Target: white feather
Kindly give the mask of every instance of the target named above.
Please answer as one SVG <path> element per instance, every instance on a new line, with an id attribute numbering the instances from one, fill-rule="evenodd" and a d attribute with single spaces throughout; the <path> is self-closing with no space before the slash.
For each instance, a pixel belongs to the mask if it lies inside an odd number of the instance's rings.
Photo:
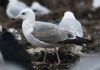
<path id="1" fill-rule="evenodd" d="M 65 11 L 64 16 L 61 21 L 59 25 L 59 27 L 60 27 L 66 30 L 72 34 L 75 39 L 75 36 L 83 37 L 83 32 L 81 24 L 78 20 L 77 21 L 73 13 L 69 11 L 67 12 L 66 13 Z"/>

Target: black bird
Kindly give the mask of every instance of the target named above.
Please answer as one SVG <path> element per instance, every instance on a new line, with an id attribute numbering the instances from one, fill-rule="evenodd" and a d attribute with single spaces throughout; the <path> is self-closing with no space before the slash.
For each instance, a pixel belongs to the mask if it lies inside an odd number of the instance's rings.
<path id="1" fill-rule="evenodd" d="M 9 32 L 4 28 L 3 28 L 1 33 L 0 34 L 0 51 L 2 54 L 5 62 L 9 62 L 17 64 L 21 66 L 27 70 L 34 70 L 32 66 L 32 59 L 31 55 L 24 50 L 22 45 L 18 43 L 18 42 L 13 35 L 14 34 L 12 34 Z"/>

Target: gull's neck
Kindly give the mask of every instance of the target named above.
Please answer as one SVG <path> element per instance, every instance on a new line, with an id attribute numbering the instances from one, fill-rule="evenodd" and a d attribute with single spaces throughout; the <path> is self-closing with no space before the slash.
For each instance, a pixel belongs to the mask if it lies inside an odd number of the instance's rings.
<path id="1" fill-rule="evenodd" d="M 34 18 L 29 18 L 24 20 L 23 19 L 22 28 L 24 34 L 28 34 L 32 32 L 34 30 L 35 22 Z"/>

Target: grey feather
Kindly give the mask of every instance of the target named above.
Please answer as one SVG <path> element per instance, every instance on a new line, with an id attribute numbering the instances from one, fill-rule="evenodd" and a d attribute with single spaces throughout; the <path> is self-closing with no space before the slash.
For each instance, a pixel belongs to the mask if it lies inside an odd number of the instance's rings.
<path id="1" fill-rule="evenodd" d="M 32 33 L 35 37 L 41 41 L 43 41 L 47 43 L 55 43 L 59 41 L 62 41 L 68 38 L 68 32 L 62 29 L 61 29 L 57 26 L 53 24 L 49 24 L 45 23 L 40 24 L 40 22 L 38 25 L 38 21 L 35 27 L 33 32 Z"/>

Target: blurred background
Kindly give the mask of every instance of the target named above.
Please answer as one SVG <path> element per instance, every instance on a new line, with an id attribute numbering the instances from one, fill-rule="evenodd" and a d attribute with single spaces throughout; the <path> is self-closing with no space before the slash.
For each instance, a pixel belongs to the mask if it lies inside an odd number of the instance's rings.
<path id="1" fill-rule="evenodd" d="M 91 44 L 88 44 L 86 49 L 84 50 L 87 51 L 89 54 L 92 50 L 93 52 L 97 52 L 99 51 L 100 53 L 100 0 L 18 0 L 24 3 L 29 7 L 33 6 L 32 5 L 32 3 L 37 2 L 44 7 L 45 7 L 51 12 L 44 14 L 40 15 L 38 15 L 42 13 L 40 13 L 37 15 L 36 16 L 36 20 L 38 21 L 42 21 L 51 22 L 55 24 L 60 22 L 63 16 L 65 11 L 72 11 L 77 19 L 80 21 L 83 27 L 84 32 L 84 36 L 89 39 L 93 39 L 95 41 Z M 4 26 L 6 28 L 10 31 L 15 35 L 16 39 L 18 39 L 20 43 L 24 46 L 25 49 L 29 49 L 31 46 L 25 39 L 22 32 L 21 26 L 21 22 L 23 21 L 19 20 L 21 21 L 15 21 L 11 20 L 6 13 L 7 8 L 9 1 L 10 0 L 0 0 L 0 25 Z M 73 61 L 66 60 L 68 61 L 66 62 L 71 62 L 75 61 L 75 58 L 71 57 L 68 55 L 70 57 L 66 57 L 71 60 Z M 33 50 L 27 50 L 30 52 Z M 37 57 L 34 57 L 34 59 L 39 57 L 35 56 Z M 36 12 L 37 12 L 37 10 L 33 10 Z M 48 59 L 51 60 L 51 58 Z M 51 57 L 50 54 L 49 56 Z M 41 67 L 44 68 L 46 67 Z M 74 57 L 76 57 L 75 55 Z M 39 56 L 40 58 L 40 55 Z"/>

